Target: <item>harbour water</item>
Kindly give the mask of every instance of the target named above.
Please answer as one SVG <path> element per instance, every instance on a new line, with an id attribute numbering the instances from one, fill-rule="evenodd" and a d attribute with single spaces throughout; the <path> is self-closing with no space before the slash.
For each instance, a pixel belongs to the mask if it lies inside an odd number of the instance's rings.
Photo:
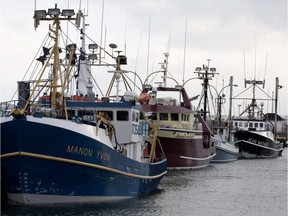
<path id="1" fill-rule="evenodd" d="M 35 206 L 31 207 L 6 205 L 1 207 L 1 215 L 17 215 L 26 216 L 41 215 L 70 216 L 79 215 L 83 216 L 106 215 L 126 215 L 140 216 L 151 215 L 155 216 L 166 215 L 220 216 L 224 215 L 235 216 L 287 216 L 287 147 L 283 152 L 283 156 L 273 159 L 239 160 L 231 163 L 221 164 L 213 164 L 208 167 L 199 170 L 173 171 L 169 171 L 161 183 L 159 190 L 149 196 L 141 198 L 130 199 L 123 202 L 104 204 L 49 206 Z"/>

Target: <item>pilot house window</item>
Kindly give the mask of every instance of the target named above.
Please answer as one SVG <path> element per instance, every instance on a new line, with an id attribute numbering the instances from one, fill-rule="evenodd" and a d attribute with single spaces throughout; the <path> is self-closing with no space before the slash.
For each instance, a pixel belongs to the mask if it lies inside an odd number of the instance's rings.
<path id="1" fill-rule="evenodd" d="M 171 113 L 171 121 L 178 121 L 179 120 L 179 116 L 178 113 Z"/>
<path id="2" fill-rule="evenodd" d="M 117 111 L 117 120 L 120 121 L 128 121 L 129 120 L 129 116 L 128 113 L 129 115 L 128 111 Z"/>
<path id="3" fill-rule="evenodd" d="M 168 113 L 160 113 L 160 120 L 168 120 Z"/>

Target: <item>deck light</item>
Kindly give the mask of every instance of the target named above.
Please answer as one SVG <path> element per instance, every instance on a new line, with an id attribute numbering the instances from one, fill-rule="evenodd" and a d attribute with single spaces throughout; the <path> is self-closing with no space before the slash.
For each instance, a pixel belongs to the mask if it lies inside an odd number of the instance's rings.
<path id="1" fill-rule="evenodd" d="M 34 14 L 34 18 L 38 19 L 45 18 L 47 14 L 46 15 L 46 10 L 35 10 Z"/>
<path id="2" fill-rule="evenodd" d="M 55 4 L 55 8 L 52 8 L 48 9 L 48 15 L 52 16 L 56 16 L 55 17 L 60 15 L 60 13 L 61 13 L 59 8 L 57 8 L 57 4 Z"/>
<path id="3" fill-rule="evenodd" d="M 98 49 L 98 45 L 96 44 L 89 44 L 88 47 L 88 49 L 93 51 L 93 52 Z"/>
<path id="4" fill-rule="evenodd" d="M 55 8 L 53 9 L 48 9 L 48 15 L 53 16 L 59 16 L 60 14 L 60 9 Z"/>
<path id="5" fill-rule="evenodd" d="M 73 9 L 63 9 L 61 15 L 64 16 L 70 17 L 75 15 L 75 13 Z"/>
<path id="6" fill-rule="evenodd" d="M 89 60 L 93 61 L 98 59 L 97 54 L 89 54 L 88 57 Z"/>

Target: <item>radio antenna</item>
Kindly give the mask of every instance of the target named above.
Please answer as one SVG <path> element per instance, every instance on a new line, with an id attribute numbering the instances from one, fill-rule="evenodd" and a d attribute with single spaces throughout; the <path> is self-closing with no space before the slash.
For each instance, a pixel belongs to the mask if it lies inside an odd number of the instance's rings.
<path id="1" fill-rule="evenodd" d="M 185 65 L 186 51 L 186 45 L 187 31 L 187 19 L 186 17 L 185 26 L 185 30 L 184 45 L 184 53 L 183 68 L 183 78 L 182 82 L 184 85 L 185 77 Z"/>

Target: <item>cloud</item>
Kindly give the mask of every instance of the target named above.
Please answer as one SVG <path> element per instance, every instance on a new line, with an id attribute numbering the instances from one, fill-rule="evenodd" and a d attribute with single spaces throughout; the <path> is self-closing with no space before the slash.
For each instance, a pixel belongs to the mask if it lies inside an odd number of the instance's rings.
<path id="1" fill-rule="evenodd" d="M 207 58 L 212 59 L 211 63 L 220 73 L 215 84 L 219 86 L 223 78 L 228 81 L 229 76 L 233 75 L 239 87 L 239 92 L 244 88 L 243 81 L 245 77 L 244 72 L 244 50 L 246 57 L 246 78 L 253 78 L 254 74 L 262 79 L 266 69 L 267 90 L 274 91 L 275 76 L 279 76 L 281 84 L 287 83 L 287 0 L 281 0 L 187 0 L 147 0 L 143 1 L 127 0 L 105 0 L 104 31 L 106 46 L 110 43 L 116 43 L 119 50 L 126 51 L 128 59 L 128 64 L 124 69 L 137 70 L 143 80 L 147 74 L 149 18 L 151 19 L 150 38 L 150 47 L 148 73 L 157 70 L 164 58 L 163 53 L 169 51 L 169 71 L 175 78 L 181 82 L 183 77 L 185 22 L 187 18 L 186 65 L 185 77 L 195 76 L 194 71 L 195 67 L 206 63 Z M 19 1 L 1 1 L 1 50 L 6 50 L 0 54 L 1 63 L 1 101 L 10 99 L 12 95 L 10 90 L 16 86 L 16 81 L 21 79 L 34 56 L 47 32 L 48 26 L 43 25 L 35 32 L 33 28 L 33 21 L 34 1 Z M 89 1 L 89 15 L 86 20 L 89 25 L 86 30 L 90 37 L 100 44 L 102 9 L 102 1 L 97 1 Z M 287 112 L 288 100 L 285 96 L 288 86 L 279 91 L 281 98 L 281 112 Z M 94 74 L 102 79 L 100 84 L 104 90 L 110 82 L 106 72 L 99 73 L 95 70 Z M 54 7 L 54 3 L 38 0 L 37 9 L 46 9 Z M 193 95 L 201 91 L 201 85 L 192 81 L 191 85 L 198 88 L 189 87 L 189 94 Z M 71 28 L 69 32 L 71 39 L 79 41 L 79 33 Z M 69 0 L 69 7 L 78 10 L 79 0 Z M 57 2 L 60 9 L 68 6 L 68 0 L 61 0 Z M 82 1 L 82 8 L 87 7 L 86 1 Z M 6 77 L 7 71 L 14 74 Z M 265 68 L 267 54 L 268 54 L 267 67 Z M 256 55 L 256 73 L 255 69 L 255 53 Z M 12 8 L 15 15 L 11 14 Z"/>

